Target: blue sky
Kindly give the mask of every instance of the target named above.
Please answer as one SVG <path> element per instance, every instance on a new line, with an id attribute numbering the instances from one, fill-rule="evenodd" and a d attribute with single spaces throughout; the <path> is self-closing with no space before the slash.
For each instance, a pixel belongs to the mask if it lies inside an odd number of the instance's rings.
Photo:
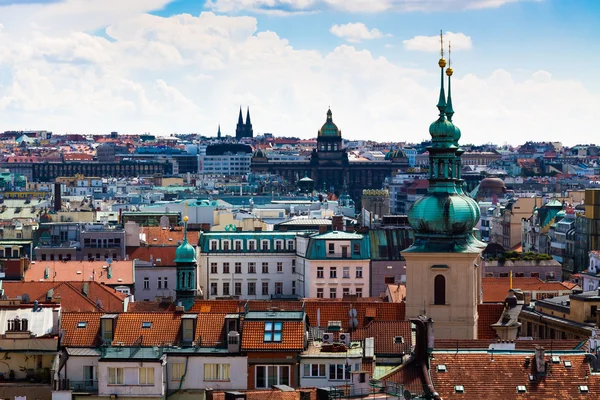
<path id="1" fill-rule="evenodd" d="M 439 83 L 435 43 L 420 36 L 434 38 L 440 29 L 456 34 L 453 57 L 456 122 L 462 128 L 464 141 L 479 143 L 488 141 L 518 143 L 524 140 L 561 140 L 566 143 L 594 141 L 596 134 L 590 127 L 600 104 L 600 82 L 597 71 L 600 64 L 600 1 L 588 0 L 420 0 L 245 0 L 130 0 L 0 1 L 0 129 L 50 129 L 60 132 L 148 131 L 161 134 L 190 131 L 211 134 L 219 122 L 225 133 L 233 133 L 238 106 L 250 106 L 256 131 L 286 136 L 312 137 L 317 131 L 329 105 L 346 138 L 370 137 L 382 141 L 427 138 L 427 127 L 434 115 Z M 406 7 L 416 4 L 422 9 L 408 12 Z"/>

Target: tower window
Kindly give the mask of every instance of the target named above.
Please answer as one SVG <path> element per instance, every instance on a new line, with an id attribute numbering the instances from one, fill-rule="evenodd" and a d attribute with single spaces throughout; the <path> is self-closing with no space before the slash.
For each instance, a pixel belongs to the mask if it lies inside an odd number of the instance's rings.
<path id="1" fill-rule="evenodd" d="M 437 275 L 434 279 L 434 305 L 446 305 L 446 286 L 445 277 L 442 275 Z"/>

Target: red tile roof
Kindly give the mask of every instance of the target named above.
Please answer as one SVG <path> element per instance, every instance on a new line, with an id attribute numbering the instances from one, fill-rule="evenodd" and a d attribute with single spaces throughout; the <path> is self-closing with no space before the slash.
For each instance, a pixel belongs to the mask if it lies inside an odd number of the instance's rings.
<path id="1" fill-rule="evenodd" d="M 168 344 L 176 344 L 179 340 L 179 334 L 181 322 L 181 313 L 164 312 L 162 313 L 133 313 L 129 312 L 118 315 L 114 336 L 113 343 L 122 343 L 126 346 L 133 345 L 142 336 L 142 346 L 158 346 Z M 151 328 L 142 328 L 143 322 L 151 322 Z"/>
<path id="2" fill-rule="evenodd" d="M 412 343 L 411 326 L 409 321 L 372 321 L 365 327 L 354 330 L 351 334 L 352 340 L 362 340 L 371 337 L 375 339 L 375 355 L 383 355 L 410 354 Z M 393 339 L 397 336 L 401 336 L 404 340 L 404 344 L 396 344 Z"/>
<path id="3" fill-rule="evenodd" d="M 177 247 L 183 240 L 184 233 L 182 227 L 177 227 L 172 229 L 159 227 L 139 227 L 140 236 L 145 237 L 145 241 L 148 246 L 170 246 Z M 199 235 L 199 231 L 188 231 L 188 242 L 195 246 L 198 244 Z"/>
<path id="4" fill-rule="evenodd" d="M 210 313 L 208 314 L 199 314 L 196 325 L 195 338 L 200 338 L 200 347 L 214 347 L 226 344 L 225 329 L 225 314 Z"/>
<path id="5" fill-rule="evenodd" d="M 127 310 L 129 312 L 164 312 L 169 310 L 173 302 L 166 303 L 154 301 L 136 301 L 134 302 L 129 302 Z"/>
<path id="6" fill-rule="evenodd" d="M 590 374 L 590 367 L 586 360 L 585 354 L 559 355 L 561 362 L 556 364 L 549 362 L 549 372 L 544 376 L 536 376 L 535 381 L 530 381 L 529 375 L 536 375 L 536 370 L 533 352 L 528 354 L 490 354 L 486 352 L 474 353 L 435 353 L 431 361 L 431 367 L 430 374 L 436 391 L 445 399 L 509 400 L 514 399 L 586 399 L 597 398 L 600 391 L 600 376 Z M 464 394 L 455 394 L 455 385 L 460 385 L 464 387 Z M 589 393 L 581 394 L 579 388 L 580 384 L 589 387 Z M 436 367 L 441 364 L 446 365 L 447 372 L 438 372 Z M 517 393 L 517 385 L 525 386 L 526 393 Z M 571 361 L 571 367 L 566 367 L 563 361 Z M 528 356 L 531 361 L 528 366 L 524 360 Z M 545 360 L 550 361 L 548 352 Z"/>
<path id="7" fill-rule="evenodd" d="M 52 301 L 61 303 L 62 312 L 77 311 L 93 312 L 91 311 L 122 312 L 124 309 L 124 301 L 127 295 L 93 281 L 87 282 L 87 296 L 84 292 L 84 282 L 62 282 L 58 281 L 52 282 L 33 282 L 11 281 L 3 281 L 3 288 L 6 295 L 11 298 L 28 293 L 31 301 L 46 302 L 48 293 L 52 289 Z"/>
<path id="8" fill-rule="evenodd" d="M 424 393 L 421 377 L 422 374 L 421 369 L 416 362 L 410 362 L 395 368 L 387 374 L 379 378 L 383 382 L 389 382 L 404 385 L 404 390 L 408 390 L 413 394 L 420 395 Z"/>
<path id="9" fill-rule="evenodd" d="M 100 333 L 100 319 L 103 313 L 95 312 L 63 312 L 61 316 L 61 329 L 64 333 L 61 344 L 66 347 L 96 347 L 98 340 L 98 336 Z M 86 326 L 81 328 L 77 327 L 79 322 L 86 322 Z"/>
<path id="10" fill-rule="evenodd" d="M 264 333 L 265 321 L 249 321 L 247 320 L 243 322 L 242 343 L 242 350 L 247 351 L 296 351 L 301 352 L 304 348 L 304 321 L 283 321 L 282 342 L 264 342 Z"/>
<path id="11" fill-rule="evenodd" d="M 349 329 L 349 312 L 351 307 L 357 310 L 358 327 L 365 327 L 371 320 L 382 321 L 401 321 L 405 319 L 405 303 L 369 302 L 371 303 L 353 302 L 331 301 L 311 300 L 305 300 L 305 310 L 309 320 L 309 325 L 315 327 L 319 325 L 321 327 L 326 327 L 329 321 L 341 321 L 343 329 Z M 320 325 L 317 321 L 317 314 L 320 309 Z M 368 315 L 374 315 L 370 319 Z"/>
<path id="12" fill-rule="evenodd" d="M 487 304 L 478 304 L 478 313 L 479 317 L 478 324 L 478 339 L 495 339 L 497 336 L 496 331 L 490 326 L 496 323 L 500 318 L 504 309 L 504 305 L 491 303 Z"/>
<path id="13" fill-rule="evenodd" d="M 483 278 L 482 283 L 484 303 L 491 303 L 504 302 L 510 288 L 510 278 L 506 277 L 507 278 Z M 556 293 L 571 290 L 560 282 L 545 282 L 538 278 L 530 277 L 513 277 L 513 288 L 518 288 L 525 292 L 539 291 Z"/>
<path id="14" fill-rule="evenodd" d="M 188 312 L 193 313 L 237 313 L 243 311 L 243 306 L 244 302 L 236 300 L 197 300 Z M 175 310 L 175 304 L 172 304 L 170 310 Z"/>
<path id="15" fill-rule="evenodd" d="M 177 248 L 176 246 L 168 247 L 162 247 L 150 246 L 148 247 L 128 247 L 126 252 L 130 260 L 134 260 L 136 259 L 149 262 L 152 260 L 157 266 L 174 266 L 175 255 Z"/>
<path id="16" fill-rule="evenodd" d="M 549 351 L 553 350 L 558 351 L 581 350 L 580 348 L 585 341 L 577 339 L 554 340 L 544 339 L 537 339 L 535 340 L 518 340 L 514 341 L 515 346 L 515 350 L 526 350 L 531 351 L 535 350 L 536 346 L 542 346 Z M 454 350 L 458 349 L 465 350 L 471 349 L 486 350 L 493 344 L 498 342 L 498 339 L 435 339 L 434 344 L 435 350 Z"/>
<path id="17" fill-rule="evenodd" d="M 92 281 L 92 280 L 110 285 L 132 285 L 134 281 L 133 261 L 115 261 L 111 264 L 112 274 L 111 278 L 108 277 L 107 263 L 103 261 L 61 261 L 59 262 L 43 262 L 31 263 L 29 267 L 25 272 L 24 281 L 34 281 L 38 282 L 49 281 Z M 46 279 L 44 277 L 46 266 L 50 266 L 50 278 Z"/>

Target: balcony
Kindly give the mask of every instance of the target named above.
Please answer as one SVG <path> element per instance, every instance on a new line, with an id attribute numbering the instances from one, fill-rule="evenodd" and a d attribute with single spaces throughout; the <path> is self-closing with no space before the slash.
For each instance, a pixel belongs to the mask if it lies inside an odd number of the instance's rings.
<path id="1" fill-rule="evenodd" d="M 95 380 L 85 380 L 81 381 L 68 381 L 68 386 L 71 391 L 75 393 L 85 393 L 94 394 L 98 393 L 98 382 Z"/>

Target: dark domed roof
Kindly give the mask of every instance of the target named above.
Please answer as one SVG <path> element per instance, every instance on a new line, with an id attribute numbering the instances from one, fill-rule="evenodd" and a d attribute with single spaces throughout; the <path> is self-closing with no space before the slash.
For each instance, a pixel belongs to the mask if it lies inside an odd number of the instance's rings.
<path id="1" fill-rule="evenodd" d="M 483 179 L 480 183 L 480 188 L 491 189 L 493 188 L 506 189 L 505 183 L 504 182 L 501 178 L 495 177 L 490 177 Z"/>
<path id="2" fill-rule="evenodd" d="M 405 158 L 407 157 L 404 151 L 400 149 L 398 150 L 390 150 L 385 156 L 385 160 L 391 160 Z"/>
<path id="3" fill-rule="evenodd" d="M 332 119 L 332 113 L 330 109 L 329 109 L 327 113 L 327 119 L 325 123 L 319 131 L 318 134 L 319 137 L 339 137 L 341 136 L 341 132 L 335 124 Z"/>

